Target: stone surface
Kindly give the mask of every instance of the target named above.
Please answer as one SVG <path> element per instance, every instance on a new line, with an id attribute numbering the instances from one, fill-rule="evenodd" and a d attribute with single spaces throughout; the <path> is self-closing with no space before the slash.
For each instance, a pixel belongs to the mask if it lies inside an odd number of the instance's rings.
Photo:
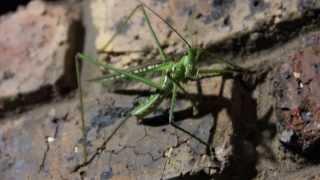
<path id="1" fill-rule="evenodd" d="M 292 141 L 291 136 L 293 135 L 284 130 L 292 130 L 301 135 L 307 131 L 303 132 L 303 128 L 298 130 L 298 123 L 294 125 L 289 113 L 290 109 L 294 110 L 295 106 L 300 104 L 305 97 L 304 94 L 308 93 L 310 98 L 319 92 L 314 88 L 307 88 L 308 84 L 304 84 L 306 88 L 303 93 L 297 93 L 295 77 L 290 70 L 299 67 L 304 77 L 309 77 L 316 78 L 313 70 L 303 71 L 310 68 L 309 64 L 314 64 L 317 59 L 311 49 L 316 49 L 319 45 L 319 32 L 314 32 L 305 35 L 292 41 L 285 46 L 280 51 L 276 50 L 266 58 L 270 61 L 270 70 L 265 78 L 263 83 L 256 88 L 255 92 L 257 99 L 258 118 L 264 121 L 258 121 L 258 128 L 260 129 L 263 140 L 256 150 L 258 159 L 256 166 L 257 174 L 256 179 L 298 179 L 304 176 L 304 179 L 313 178 L 318 174 L 319 165 L 318 164 L 319 160 L 318 151 L 319 146 L 315 144 L 310 144 L 312 147 L 301 153 L 302 144 L 298 145 L 297 141 Z M 295 60 L 296 55 L 300 55 L 303 51 L 303 60 L 301 66 L 294 66 L 295 63 L 300 61 Z M 307 143 L 312 142 L 313 138 L 303 140 L 300 135 L 300 143 L 303 142 Z M 271 111 L 268 116 L 262 118 L 260 114 L 266 114 L 269 107 Z M 317 132 L 316 126 L 312 126 L 313 132 Z M 284 141 L 286 136 L 288 141 L 284 142 L 285 146 L 280 141 Z M 313 137 L 317 137 L 317 133 L 312 133 Z M 308 123 L 299 127 L 307 127 Z M 316 118 L 311 121 L 317 122 Z M 291 116 L 294 120 L 295 116 Z M 318 82 L 316 81 L 310 84 Z"/>
<path id="2" fill-rule="evenodd" d="M 81 34 L 81 27 L 79 23 L 79 11 L 76 7 L 72 8 L 68 8 L 62 5 L 46 3 L 39 1 L 33 1 L 25 7 L 19 8 L 17 12 L 5 15 L 0 18 L 0 102 L 4 107 L 0 108 L 0 113 L 4 110 L 16 108 L 16 104 L 20 104 L 41 101 L 48 99 L 53 95 L 54 89 L 59 93 L 64 93 L 75 87 L 74 68 L 74 56 L 81 48 L 80 42 L 83 37 Z"/>
<path id="3" fill-rule="evenodd" d="M 77 143 L 81 135 L 79 124 L 79 112 L 75 110 L 78 102 L 66 101 L 40 107 L 26 113 L 12 117 L 1 119 L 0 146 L 0 167 L 1 171 L 0 174 L 1 178 L 6 180 L 17 179 L 77 179 L 78 174 L 71 174 L 70 172 L 72 169 L 73 165 L 82 159 L 75 159 L 79 153 L 75 152 L 75 148 L 80 147 Z"/>
<path id="4" fill-rule="evenodd" d="M 200 1 L 196 8 L 200 12 L 194 26 L 199 31 L 196 39 L 212 52 L 219 51 L 226 57 L 233 55 L 233 61 L 238 62 L 243 66 L 249 66 L 254 73 L 248 76 L 244 75 L 232 80 L 219 77 L 201 80 L 200 87 L 194 82 L 187 84 L 187 88 L 194 96 L 201 88 L 203 96 L 196 97 L 200 100 L 200 115 L 193 117 L 189 103 L 184 96 L 179 97 L 175 114 L 179 125 L 192 132 L 213 145 L 215 156 L 210 156 L 206 148 L 194 139 L 168 125 L 166 109 L 170 106 L 167 100 L 154 114 L 149 116 L 143 125 L 138 125 L 135 118 L 130 118 L 105 146 L 102 144 L 137 100 L 136 96 L 147 96 L 150 90 L 141 84 L 125 81 L 112 83 L 111 89 L 103 87 L 96 83 L 84 83 L 85 90 L 86 138 L 82 136 L 78 97 L 73 95 L 48 99 L 40 105 L 35 105 L 22 111 L 12 111 L 0 119 L 0 166 L 2 179 L 161 179 L 173 178 L 180 179 L 250 179 L 263 180 L 286 179 L 317 179 L 319 172 L 319 156 L 313 154 L 309 160 L 287 151 L 279 142 L 276 128 L 278 119 L 275 115 L 275 102 L 273 85 L 279 66 L 288 60 L 291 55 L 300 51 L 310 44 L 319 43 L 319 31 L 310 35 L 303 34 L 304 30 L 313 27 L 318 27 L 319 3 L 315 0 L 272 0 L 259 1 Z M 110 1 L 97 0 L 83 2 L 86 31 L 86 50 L 94 55 L 97 46 L 101 46 L 115 29 L 117 23 L 134 8 L 135 1 Z M 127 31 L 117 37 L 109 50 L 113 50 L 106 59 L 118 66 L 124 68 L 153 62 L 159 58 L 155 50 L 149 47 L 153 44 L 145 25 L 140 25 L 142 18 L 141 13 L 132 20 Z M 178 30 L 187 35 L 185 28 L 192 1 L 177 0 L 163 1 L 144 1 L 176 26 Z M 167 27 L 154 16 L 150 15 L 161 40 L 165 45 L 165 50 L 177 58 L 184 49 L 182 43 L 173 33 L 169 33 Z M 84 64 L 82 74 L 84 80 L 95 77 L 99 72 L 95 66 L 91 68 Z M 73 172 L 74 168 L 85 160 L 82 151 L 83 145 L 87 146 L 89 157 L 96 155 L 87 165 Z M 1 77 L 12 78 L 11 73 L 1 71 Z M 25 108 L 27 104 L 16 101 L 15 107 Z M 33 51 L 51 51 L 40 46 Z M 209 59 L 201 65 L 211 65 L 214 59 Z M 140 50 L 146 48 L 145 52 L 126 52 L 130 50 Z M 55 10 L 57 6 L 50 5 L 50 9 Z M 50 14 L 48 9 L 42 16 Z M 106 92 L 115 88 L 117 92 Z M 40 8 L 33 12 L 39 13 Z"/>
<path id="5" fill-rule="evenodd" d="M 277 98 L 278 118 L 283 127 L 283 129 L 281 141 L 287 145 L 305 151 L 313 147 L 319 140 L 320 136 L 319 132 L 320 124 L 320 119 L 319 89 L 319 71 L 318 67 L 320 64 L 320 58 L 319 54 L 320 48 L 319 44 L 314 44 L 297 52 L 291 57 L 289 58 L 288 62 L 280 66 L 278 78 L 275 81 L 275 85 Z"/>
<path id="6" fill-rule="evenodd" d="M 237 108 L 231 103 L 233 94 L 233 80 L 227 80 L 225 85 L 221 86 L 222 78 L 215 78 L 202 81 L 202 92 L 200 108 L 200 114 L 192 118 L 192 109 L 187 100 L 181 100 L 177 102 L 177 111 L 175 114 L 176 120 L 181 127 L 197 136 L 207 143 L 214 142 L 215 153 L 218 159 L 216 162 L 209 159 L 213 157 L 206 157 L 206 147 L 188 135 L 168 125 L 168 113 L 157 113 L 148 117 L 145 121 L 145 125 L 138 125 L 135 118 L 130 118 L 126 124 L 119 130 L 108 144 L 103 152 L 100 152 L 91 163 L 84 168 L 79 169 L 79 171 L 87 171 L 86 176 L 97 178 L 103 176 L 103 173 L 109 174 L 115 179 L 121 178 L 128 179 L 158 179 L 162 178 L 166 179 L 188 174 L 191 172 L 197 173 L 204 169 L 212 172 L 223 171 L 227 166 L 231 157 L 232 145 L 231 140 L 233 132 L 233 122 L 237 121 L 233 115 Z M 91 121 L 88 133 L 88 139 L 90 146 L 91 155 L 95 153 L 95 149 L 100 146 L 123 117 L 119 112 L 120 108 L 131 109 L 133 101 L 131 96 L 112 94 L 106 94 L 106 97 L 98 100 L 98 106 L 91 104 L 88 113 L 89 115 L 87 119 Z M 136 89 L 141 90 L 141 85 L 133 85 L 126 88 L 128 91 Z M 196 88 L 190 88 L 189 91 L 196 95 Z M 165 102 L 161 108 L 165 110 L 169 102 Z M 216 138 L 211 137 L 213 130 Z M 99 131 L 97 124 L 100 124 L 101 129 Z M 191 85 L 187 87 L 195 87 L 195 84 Z M 220 167 L 220 163 L 226 166 Z M 212 129 L 214 125 L 216 131 Z"/>
<path id="7" fill-rule="evenodd" d="M 251 33 L 240 46 L 247 46 L 252 49 L 272 45 L 274 41 L 281 41 L 282 37 L 276 37 L 278 40 L 272 38 L 273 34 L 272 32 L 282 25 L 303 17 L 306 12 L 320 7 L 318 1 L 292 0 L 254 0 L 246 1 L 242 0 L 238 1 L 231 0 L 221 1 L 208 0 L 200 1 L 194 4 L 192 0 L 170 0 L 164 1 L 144 0 L 143 2 L 149 6 L 174 27 L 189 41 L 194 41 L 194 45 L 202 44 L 207 48 L 221 41 L 231 40 L 226 46 L 234 43 L 231 39 L 240 35 Z M 122 28 L 121 23 L 137 5 L 137 1 L 126 0 L 121 2 L 115 0 L 107 1 L 97 0 L 90 3 L 91 18 L 93 26 L 95 27 L 97 35 L 95 39 L 96 45 L 96 49 L 101 49 L 115 32 L 119 31 L 120 35 L 111 43 L 107 50 L 111 50 L 117 52 L 127 52 L 140 51 L 149 47 L 154 47 L 155 43 L 146 25 L 143 21 L 143 17 L 141 12 L 136 13 L 128 25 Z M 167 25 L 149 11 L 148 12 L 150 19 L 161 42 L 169 45 L 168 51 L 181 51 L 181 45 L 183 41 L 170 31 Z M 255 44 L 259 41 L 267 41 L 271 44 Z M 233 50 L 240 49 L 239 44 L 234 44 Z"/>
<path id="8" fill-rule="evenodd" d="M 163 144 L 167 143 L 169 147 L 174 146 L 166 134 L 164 140 L 146 141 L 146 146 L 154 148 L 147 151 L 152 154 L 151 159 L 155 157 L 154 149 L 160 150 L 160 154 L 172 154 L 170 159 L 171 165 L 169 171 L 164 171 L 162 167 L 167 163 L 162 160 L 148 161 L 144 157 L 145 149 L 137 147 L 137 136 L 143 136 L 142 130 L 135 129 L 134 124 L 125 126 L 126 130 L 122 137 L 126 143 L 118 145 L 125 148 L 118 151 L 107 151 L 87 168 L 88 177 L 97 177 L 98 171 L 116 178 L 133 179 L 148 179 L 152 177 L 156 179 L 162 174 L 166 177 L 179 177 L 181 173 L 203 170 L 215 177 L 223 179 L 272 179 L 274 174 L 284 177 L 286 172 L 293 172 L 301 166 L 294 163 L 281 151 L 281 146 L 276 137 L 276 122 L 274 116 L 272 89 L 271 85 L 273 75 L 268 75 L 269 79 L 265 80 L 268 68 L 271 69 L 281 61 L 285 61 L 289 54 L 303 46 L 301 43 L 290 43 L 283 45 L 303 30 L 302 26 L 316 26 L 317 12 L 319 5 L 316 1 L 285 0 L 271 1 L 200 1 L 194 6 L 192 1 L 161 1 L 145 0 L 144 2 L 157 12 L 189 40 L 191 39 L 190 34 L 194 35 L 197 44 L 201 44 L 206 50 L 222 52 L 223 57 L 242 54 L 254 55 L 244 58 L 248 61 L 242 64 L 252 66 L 256 73 L 246 86 L 237 81 L 225 86 L 233 90 L 229 98 L 225 97 L 221 100 L 207 98 L 210 103 L 217 102 L 212 114 L 215 123 L 208 125 L 212 134 L 208 138 L 215 148 L 217 162 L 205 161 L 201 164 L 209 164 L 214 167 L 208 171 L 197 162 L 194 167 L 184 165 L 191 155 L 198 162 L 207 158 L 197 155 L 185 154 L 182 146 L 175 149 L 163 148 Z M 156 62 L 159 58 L 155 49 L 154 42 L 140 12 L 133 16 L 129 24 L 121 29 L 121 23 L 138 3 L 134 1 L 98 1 L 89 2 L 89 15 L 90 21 L 89 28 L 96 34 L 91 37 L 96 41 L 89 53 L 95 54 L 97 49 L 100 50 L 114 33 L 120 31 L 118 35 L 106 50 L 109 54 L 106 59 L 120 68 L 124 68 Z M 177 57 L 186 50 L 181 40 L 160 20 L 148 11 L 152 23 L 165 51 Z M 117 164 L 115 169 L 111 166 L 92 171 L 92 167 L 103 167 L 107 161 L 111 164 Z M 141 90 L 139 86 L 134 86 L 130 83 L 125 83 L 124 87 Z M 124 97 L 115 97 L 115 102 L 123 102 Z M 190 17 L 191 11 L 195 12 L 197 18 L 194 20 Z M 210 87 L 211 93 L 216 94 L 219 89 Z M 268 49 L 278 45 L 285 46 L 275 50 Z M 215 59 L 208 59 L 203 64 L 211 64 Z M 189 116 L 180 122 L 185 125 L 189 120 Z M 152 129 L 147 134 L 156 134 L 160 132 Z M 233 60 L 242 62 L 240 57 L 236 56 Z M 203 111 L 209 108 L 208 104 L 204 103 Z M 206 117 L 200 117 L 197 121 L 206 121 Z M 115 144 L 109 144 L 106 149 L 113 148 Z M 210 80 L 203 84 L 216 84 Z M 117 88 L 116 84 L 112 84 L 111 89 Z M 189 85 L 189 89 L 194 89 L 195 85 Z M 186 155 L 182 160 L 180 154 Z M 158 147 L 153 144 L 160 142 Z M 92 77 L 88 71 L 87 77 Z M 192 119 L 192 125 L 197 124 Z M 287 163 L 288 167 L 282 169 Z M 258 88 L 254 89 L 259 82 Z M 260 52 L 255 54 L 255 50 Z M 207 132 L 208 127 L 204 127 Z M 313 20 L 306 21 L 309 18 Z"/>

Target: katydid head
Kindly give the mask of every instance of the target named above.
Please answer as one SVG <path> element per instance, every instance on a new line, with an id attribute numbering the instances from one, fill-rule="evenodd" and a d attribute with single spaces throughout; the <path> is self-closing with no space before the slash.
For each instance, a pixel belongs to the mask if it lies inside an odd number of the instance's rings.
<path id="1" fill-rule="evenodd" d="M 185 69 L 185 77 L 193 77 L 196 73 L 197 66 L 198 60 L 200 56 L 201 52 L 201 49 L 195 48 L 189 48 L 187 54 L 184 59 L 183 62 Z"/>

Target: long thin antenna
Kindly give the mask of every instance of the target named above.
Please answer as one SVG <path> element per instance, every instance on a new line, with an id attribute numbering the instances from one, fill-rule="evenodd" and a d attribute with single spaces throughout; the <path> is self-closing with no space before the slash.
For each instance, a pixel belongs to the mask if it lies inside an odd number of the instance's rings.
<path id="1" fill-rule="evenodd" d="M 188 48 L 192 48 L 192 47 L 184 37 L 183 39 L 183 36 L 171 25 L 156 12 L 151 8 L 147 5 L 141 1 L 140 0 L 136 0 L 140 3 L 146 8 L 150 11 L 162 21 L 173 31 L 183 40 L 188 47 Z"/>

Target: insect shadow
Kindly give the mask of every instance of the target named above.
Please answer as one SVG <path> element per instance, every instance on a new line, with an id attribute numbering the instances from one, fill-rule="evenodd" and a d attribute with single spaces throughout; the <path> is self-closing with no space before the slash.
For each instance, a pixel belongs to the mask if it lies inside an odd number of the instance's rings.
<path id="1" fill-rule="evenodd" d="M 196 120 L 210 114 L 215 122 L 211 125 L 209 138 L 205 140 L 208 144 L 211 144 L 219 122 L 218 114 L 225 108 L 232 122 L 233 134 L 231 138 L 231 144 L 233 148 L 232 152 L 233 156 L 231 159 L 230 165 L 225 169 L 224 173 L 217 175 L 216 179 L 231 179 L 232 176 L 236 176 L 240 179 L 252 179 L 256 176 L 257 172 L 256 166 L 258 161 L 262 158 L 270 160 L 272 162 L 276 162 L 276 157 L 269 145 L 265 141 L 264 133 L 268 132 L 269 136 L 267 138 L 270 140 L 276 136 L 276 124 L 270 122 L 273 113 L 273 109 L 271 106 L 262 117 L 258 118 L 257 101 L 252 95 L 255 87 L 264 81 L 266 73 L 255 82 L 244 82 L 241 76 L 235 78 L 231 92 L 231 98 L 227 98 L 222 96 L 225 86 L 225 82 L 230 77 L 223 77 L 220 93 L 217 95 L 203 95 L 201 84 L 200 80 L 197 84 L 198 93 L 189 94 L 198 100 L 198 114 L 194 116 L 192 107 L 180 110 L 174 112 L 175 122 L 180 123 L 189 118 Z M 163 113 L 145 118 L 142 125 L 153 126 L 163 126 L 169 124 L 168 117 L 168 109 Z M 145 90 L 133 90 L 119 89 L 114 92 L 121 94 L 144 96 L 149 96 L 152 92 Z M 266 151 L 263 155 L 259 154 L 256 150 L 257 145 L 261 147 Z M 190 97 L 183 94 L 178 94 L 178 100 L 184 100 L 190 98 Z"/>
<path id="2" fill-rule="evenodd" d="M 193 113 L 193 109 L 191 106 L 185 109 L 175 111 L 174 114 L 175 122 L 179 123 L 180 122 L 188 118 L 198 119 L 210 113 L 215 114 L 219 112 L 223 108 L 227 106 L 231 103 L 229 99 L 220 96 L 210 95 L 204 95 L 200 93 L 190 93 L 187 95 L 180 93 L 179 92 L 177 96 L 179 100 L 187 100 L 191 98 L 197 99 L 198 103 L 197 108 L 198 112 L 195 116 Z M 143 125 L 152 126 L 159 126 L 168 125 L 169 123 L 168 117 L 169 113 L 169 108 L 164 110 L 160 110 L 152 115 L 147 117 L 143 119 Z M 130 95 L 137 95 L 140 97 L 146 97 L 150 96 L 153 92 L 146 90 L 133 90 L 121 89 L 113 91 L 119 94 Z"/>

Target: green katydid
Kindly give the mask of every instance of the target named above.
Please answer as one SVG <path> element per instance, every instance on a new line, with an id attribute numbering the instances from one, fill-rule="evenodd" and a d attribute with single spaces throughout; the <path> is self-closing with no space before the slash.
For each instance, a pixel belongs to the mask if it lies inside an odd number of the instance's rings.
<path id="1" fill-rule="evenodd" d="M 148 28 L 155 42 L 161 58 L 163 62 L 161 63 L 133 70 L 121 69 L 115 67 L 109 64 L 104 64 L 84 54 L 78 54 L 77 57 L 84 61 L 91 63 L 112 73 L 93 80 L 100 81 L 107 81 L 124 78 L 140 82 L 155 89 L 155 93 L 151 95 L 143 101 L 130 112 L 130 116 L 136 116 L 140 121 L 155 110 L 165 98 L 171 96 L 171 102 L 169 112 L 169 122 L 170 124 L 195 138 L 207 146 L 207 143 L 187 132 L 175 124 L 173 115 L 176 102 L 177 94 L 178 89 L 185 94 L 189 94 L 182 85 L 191 80 L 197 80 L 206 77 L 226 75 L 241 71 L 244 69 L 225 61 L 220 61 L 226 64 L 225 69 L 198 69 L 198 63 L 203 49 L 192 47 L 189 43 L 179 32 L 163 19 L 160 15 L 145 4 L 142 2 L 127 16 L 123 23 L 128 23 L 129 19 L 139 10 L 141 10 Z M 187 53 L 177 60 L 174 60 L 167 55 L 161 47 L 159 40 L 150 22 L 150 20 L 147 14 L 146 9 L 148 10 L 156 16 L 162 21 L 184 41 L 188 48 Z M 156 72 L 161 74 L 160 82 L 156 82 L 143 76 L 145 73 Z M 104 49 L 113 41 L 118 34 L 116 31 L 103 48 Z M 193 106 L 195 107 L 196 103 L 194 99 L 190 99 Z M 119 128 L 118 126 L 115 131 L 111 133 L 111 137 Z M 111 140 L 109 136 L 107 140 Z M 106 145 L 107 141 L 103 144 Z"/>

